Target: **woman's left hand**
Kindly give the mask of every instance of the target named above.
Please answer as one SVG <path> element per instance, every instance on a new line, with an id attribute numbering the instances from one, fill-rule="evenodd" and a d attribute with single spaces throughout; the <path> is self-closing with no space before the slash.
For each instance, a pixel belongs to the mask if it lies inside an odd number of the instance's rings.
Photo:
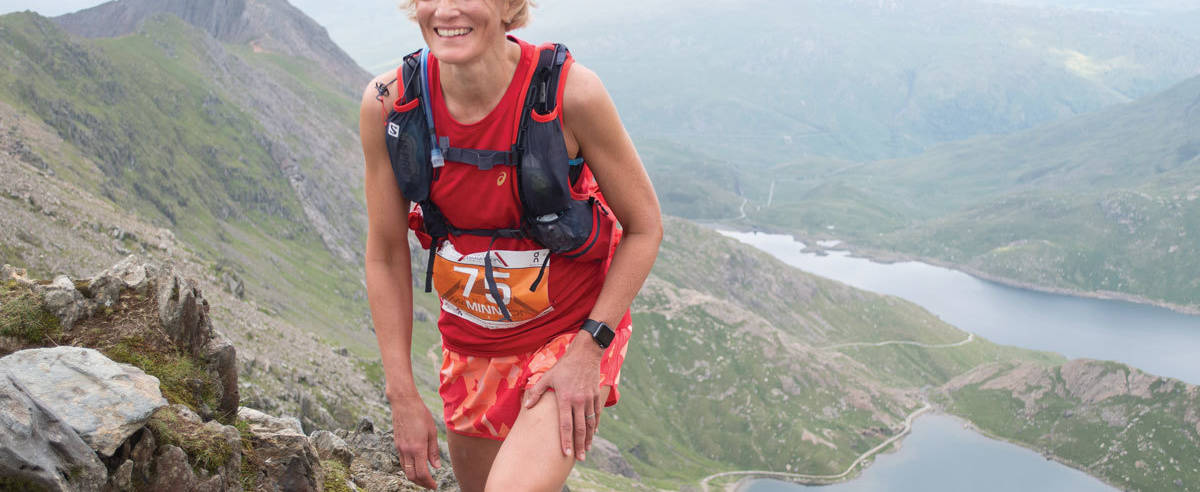
<path id="1" fill-rule="evenodd" d="M 587 333 L 581 332 L 572 341 L 564 354 L 527 393 L 524 403 L 525 408 L 532 408 L 547 389 L 553 388 L 557 399 L 560 429 L 560 438 L 564 456 L 573 456 L 580 461 L 584 460 L 586 451 L 590 449 L 592 439 L 598 424 L 599 414 L 604 404 L 599 384 L 601 379 L 600 366 L 603 351 Z"/>

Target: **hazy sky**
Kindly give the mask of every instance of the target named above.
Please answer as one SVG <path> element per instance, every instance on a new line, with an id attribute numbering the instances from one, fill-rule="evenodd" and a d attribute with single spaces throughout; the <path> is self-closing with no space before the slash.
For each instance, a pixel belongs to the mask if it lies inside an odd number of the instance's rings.
<path id="1" fill-rule="evenodd" d="M 16 11 L 33 10 L 45 16 L 55 16 L 71 12 L 103 3 L 104 1 L 92 0 L 0 0 L 0 13 L 7 13 Z"/>
<path id="2" fill-rule="evenodd" d="M 397 65 L 399 56 L 418 47 L 423 43 L 416 28 L 397 7 L 398 0 L 357 0 L 351 3 L 331 2 L 324 0 L 288 0 L 329 30 L 330 37 L 370 72 Z M 542 1 L 534 13 L 536 19 L 531 30 L 519 35 L 541 40 L 547 34 L 542 32 L 548 23 L 573 22 L 585 8 L 591 21 L 606 15 L 620 15 L 635 4 L 644 10 L 652 7 L 671 8 L 683 0 L 608 0 L 609 7 L 598 11 L 586 0 Z M 0 0 L 0 14 L 24 10 L 33 10 L 45 16 L 56 16 L 100 4 L 107 0 Z M 566 42 L 570 39 L 562 39 L 562 33 L 556 33 L 554 39 Z"/>

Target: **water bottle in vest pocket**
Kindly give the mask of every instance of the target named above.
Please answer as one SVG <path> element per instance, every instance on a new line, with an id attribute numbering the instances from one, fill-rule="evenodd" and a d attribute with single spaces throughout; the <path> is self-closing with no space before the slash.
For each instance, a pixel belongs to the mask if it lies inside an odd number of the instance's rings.
<path id="1" fill-rule="evenodd" d="M 608 256 L 615 220 L 595 192 L 577 198 L 573 195 L 569 181 L 569 161 L 557 107 L 546 115 L 533 110 L 524 132 L 524 151 L 521 156 L 520 177 L 522 203 L 526 210 L 525 226 L 529 234 L 552 252 L 583 261 L 603 260 Z"/>

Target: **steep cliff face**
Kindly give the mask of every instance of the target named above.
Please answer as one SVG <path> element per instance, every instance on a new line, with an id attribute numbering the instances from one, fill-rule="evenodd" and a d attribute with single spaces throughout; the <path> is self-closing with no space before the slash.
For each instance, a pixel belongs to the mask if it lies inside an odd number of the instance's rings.
<path id="1" fill-rule="evenodd" d="M 206 31 L 221 39 L 228 39 L 234 35 L 243 32 L 246 26 L 243 17 L 246 7 L 247 0 L 213 0 L 205 2 L 198 2 L 187 0 L 114 0 L 97 6 L 58 17 L 54 20 L 73 34 L 91 38 L 114 37 L 129 34 L 135 31 L 146 18 L 156 13 L 172 13 L 189 23 Z"/>
<path id="2" fill-rule="evenodd" d="M 351 96 L 357 95 L 370 76 L 330 39 L 325 29 L 285 0 L 114 0 L 98 6 L 55 18 L 55 22 L 74 35 L 92 38 L 104 38 L 122 36 L 136 32 L 145 20 L 160 14 L 172 14 L 223 42 L 250 46 L 257 50 L 304 58 L 318 63 L 323 71 L 338 80 L 339 88 Z"/>

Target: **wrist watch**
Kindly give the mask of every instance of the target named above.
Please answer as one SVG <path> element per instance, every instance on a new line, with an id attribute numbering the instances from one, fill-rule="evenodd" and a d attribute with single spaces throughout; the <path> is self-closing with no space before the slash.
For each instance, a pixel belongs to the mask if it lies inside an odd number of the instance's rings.
<path id="1" fill-rule="evenodd" d="M 581 330 L 590 334 L 595 341 L 602 349 L 606 349 L 611 343 L 615 336 L 615 332 L 605 323 L 597 321 L 588 318 L 582 325 Z"/>

